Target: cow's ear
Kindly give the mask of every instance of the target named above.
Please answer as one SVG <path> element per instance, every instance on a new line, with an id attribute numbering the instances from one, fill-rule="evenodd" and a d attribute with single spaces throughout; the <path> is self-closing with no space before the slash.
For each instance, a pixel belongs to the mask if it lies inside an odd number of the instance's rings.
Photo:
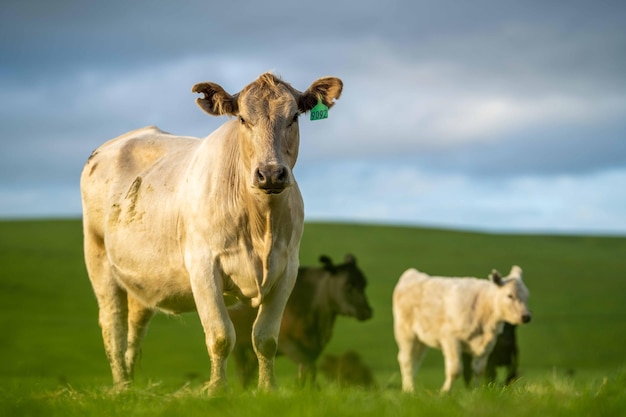
<path id="1" fill-rule="evenodd" d="M 298 107 L 301 112 L 307 112 L 317 105 L 318 101 L 322 101 L 329 109 L 334 105 L 334 100 L 339 98 L 342 92 L 343 84 L 339 78 L 333 77 L 322 77 L 312 83 L 310 87 L 301 95 L 298 101 Z"/>
<path id="2" fill-rule="evenodd" d="M 332 272 L 335 269 L 333 264 L 331 258 L 325 255 L 321 255 L 319 258 L 319 261 L 323 264 L 324 268 L 325 269 Z"/>
<path id="3" fill-rule="evenodd" d="M 344 257 L 344 263 L 350 265 L 356 265 L 356 258 L 351 254 L 346 254 Z"/>
<path id="4" fill-rule="evenodd" d="M 192 88 L 192 92 L 204 94 L 204 98 L 197 98 L 196 101 L 197 105 L 209 114 L 217 116 L 224 115 L 235 116 L 238 112 L 238 93 L 234 95 L 231 95 L 225 91 L 222 87 L 215 83 L 209 82 L 195 84 Z"/>
<path id="5" fill-rule="evenodd" d="M 494 283 L 499 286 L 501 286 L 503 283 L 501 274 L 496 270 L 494 269 L 489 276 L 489 279 Z"/>
<path id="6" fill-rule="evenodd" d="M 509 273 L 509 277 L 512 277 L 517 278 L 521 280 L 523 275 L 523 271 L 522 271 L 521 267 L 517 266 L 518 265 L 513 265 Z"/>

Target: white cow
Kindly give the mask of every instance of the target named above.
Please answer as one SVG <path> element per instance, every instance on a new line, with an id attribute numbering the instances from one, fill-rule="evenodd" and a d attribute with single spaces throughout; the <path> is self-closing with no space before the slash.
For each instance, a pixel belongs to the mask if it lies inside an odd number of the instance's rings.
<path id="1" fill-rule="evenodd" d="M 414 391 L 414 377 L 428 347 L 441 349 L 445 360 L 445 380 L 441 391 L 449 391 L 454 381 L 462 372 L 462 364 L 461 355 L 464 350 L 473 356 L 472 366 L 474 373 L 478 376 L 482 375 L 490 353 L 505 322 L 513 324 L 528 323 L 532 318 L 527 306 L 529 293 L 522 280 L 522 269 L 518 266 L 513 266 L 508 276 L 503 278 L 494 270 L 489 279 L 432 277 L 415 269 L 409 269 L 402 274 L 393 292 L 394 335 L 399 349 L 398 358 L 402 379 L 402 387 L 405 392 Z"/>
<path id="2" fill-rule="evenodd" d="M 256 307 L 260 306 L 252 337 L 259 364 L 259 388 L 268 389 L 275 385 L 274 360 L 281 317 L 297 275 L 299 246 L 303 228 L 303 201 L 292 171 L 298 155 L 299 141 L 298 115 L 311 110 L 320 100 L 330 108 L 342 92 L 342 81 L 332 77 L 319 78 L 303 93 L 271 74 L 267 72 L 236 94 L 230 95 L 216 83 L 198 83 L 191 90 L 205 96 L 195 101 L 208 114 L 236 116 L 204 139 L 174 136 L 152 127 L 136 130 L 109 141 L 94 151 L 84 167 L 81 178 L 85 257 L 87 269 L 99 306 L 99 321 L 115 385 L 121 389 L 129 384 L 147 326 L 156 310 L 178 313 L 197 309 L 206 337 L 206 343 L 212 366 L 208 387 L 210 391 L 226 388 L 226 360 L 234 345 L 235 334 L 222 294 L 232 294 Z"/>

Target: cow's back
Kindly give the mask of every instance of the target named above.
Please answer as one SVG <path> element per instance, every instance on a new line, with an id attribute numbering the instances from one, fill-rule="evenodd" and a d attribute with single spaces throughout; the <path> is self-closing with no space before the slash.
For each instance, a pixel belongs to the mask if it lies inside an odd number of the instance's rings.
<path id="1" fill-rule="evenodd" d="M 173 182 L 182 177 L 182 172 L 189 161 L 193 152 L 202 141 L 188 137 L 178 137 L 164 132 L 153 126 L 151 126 L 129 132 L 105 143 L 93 152 L 86 164 L 81 175 L 81 188 L 84 215 L 89 218 L 91 227 L 103 228 L 109 210 L 121 204 L 122 200 L 129 196 L 152 176 L 160 176 L 165 171 L 169 172 L 169 177 L 165 177 L 173 187 Z M 161 200 L 166 196 L 161 193 Z"/>
<path id="2" fill-rule="evenodd" d="M 409 269 L 401 277 L 394 291 L 393 308 L 397 322 L 407 327 L 407 331 L 414 331 L 422 341 L 431 346 L 436 346 L 441 338 L 456 333 L 461 339 L 473 323 L 476 306 L 481 294 L 491 284 L 486 280 L 480 280 L 473 278 L 456 278 L 431 276 L 413 269 Z"/>

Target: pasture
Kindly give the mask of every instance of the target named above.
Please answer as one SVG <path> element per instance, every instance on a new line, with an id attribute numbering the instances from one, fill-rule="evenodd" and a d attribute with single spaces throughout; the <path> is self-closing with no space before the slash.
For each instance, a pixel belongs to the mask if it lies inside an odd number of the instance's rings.
<path id="1" fill-rule="evenodd" d="M 97 307 L 83 263 L 81 223 L 77 220 L 0 222 L 0 415 L 210 415 L 341 415 L 431 415 L 626 415 L 626 371 L 624 356 L 626 344 L 626 238 L 488 234 L 404 227 L 306 223 L 300 257 L 302 265 L 316 265 L 320 253 L 339 260 L 347 253 L 353 253 L 369 281 L 367 292 L 375 317 L 365 322 L 339 317 L 327 353 L 340 354 L 349 349 L 356 350 L 373 371 L 378 390 L 342 389 L 325 383 L 320 374 L 320 390 L 297 390 L 295 367 L 287 358 L 276 359 L 279 391 L 265 395 L 240 389 L 232 362 L 229 366 L 230 395 L 208 399 L 200 390 L 209 375 L 209 361 L 199 320 L 195 314 L 176 316 L 157 315 L 152 323 L 145 340 L 134 389 L 119 395 L 110 393 L 111 378 L 97 322 Z M 443 380 L 443 363 L 440 351 L 430 350 L 417 377 L 415 396 L 402 395 L 392 329 L 391 294 L 399 275 L 411 265 L 429 273 L 454 276 L 467 275 L 486 277 L 493 267 L 506 274 L 513 263 L 524 268 L 524 279 L 531 293 L 532 323 L 518 328 L 521 379 L 509 388 L 491 386 L 468 392 L 459 380 L 450 395 L 440 395 L 437 391 Z"/>

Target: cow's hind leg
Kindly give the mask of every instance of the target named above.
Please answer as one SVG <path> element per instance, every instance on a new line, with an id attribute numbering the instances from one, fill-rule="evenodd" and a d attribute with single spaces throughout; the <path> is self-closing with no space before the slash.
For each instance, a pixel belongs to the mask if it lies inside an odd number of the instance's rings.
<path id="1" fill-rule="evenodd" d="M 134 376 L 137 361 L 140 355 L 142 341 L 147 331 L 148 324 L 154 315 L 154 310 L 146 307 L 138 300 L 133 296 L 128 294 L 128 331 L 127 348 L 125 356 L 125 362 L 128 375 L 131 380 Z"/>
<path id="2" fill-rule="evenodd" d="M 397 357 L 400 369 L 402 380 L 402 390 L 405 392 L 414 392 L 414 382 L 415 376 L 420 366 L 426 352 L 427 348 L 415 335 L 411 334 L 404 337 L 400 337 L 396 334 L 396 339 L 399 349 Z"/>
<path id="3" fill-rule="evenodd" d="M 308 385 L 312 388 L 316 388 L 317 368 L 314 360 L 308 360 L 299 363 L 298 368 L 298 384 L 300 388 L 304 388 L 307 384 L 307 380 L 310 381 Z"/>
<path id="4" fill-rule="evenodd" d="M 115 288 L 111 288 L 104 294 L 97 295 L 99 306 L 99 322 L 102 332 L 105 350 L 107 356 L 111 367 L 114 385 L 119 389 L 125 388 L 130 382 L 129 376 L 125 361 L 125 355 L 127 343 L 127 314 L 126 295 L 125 291 L 115 285 Z"/>
<path id="5" fill-rule="evenodd" d="M 127 293 L 116 283 L 107 259 L 102 240 L 86 232 L 85 241 L 85 259 L 88 272 L 99 307 L 99 324 L 102 330 L 104 346 L 111 368 L 114 385 L 119 389 L 126 387 L 130 381 L 125 361 L 125 355 L 127 344 L 127 317 L 128 313 L 127 304 Z"/>
<path id="6" fill-rule="evenodd" d="M 252 381 L 258 370 L 256 354 L 252 348 L 248 346 L 238 346 L 236 344 L 232 353 L 241 381 L 243 387 L 247 388 Z"/>

